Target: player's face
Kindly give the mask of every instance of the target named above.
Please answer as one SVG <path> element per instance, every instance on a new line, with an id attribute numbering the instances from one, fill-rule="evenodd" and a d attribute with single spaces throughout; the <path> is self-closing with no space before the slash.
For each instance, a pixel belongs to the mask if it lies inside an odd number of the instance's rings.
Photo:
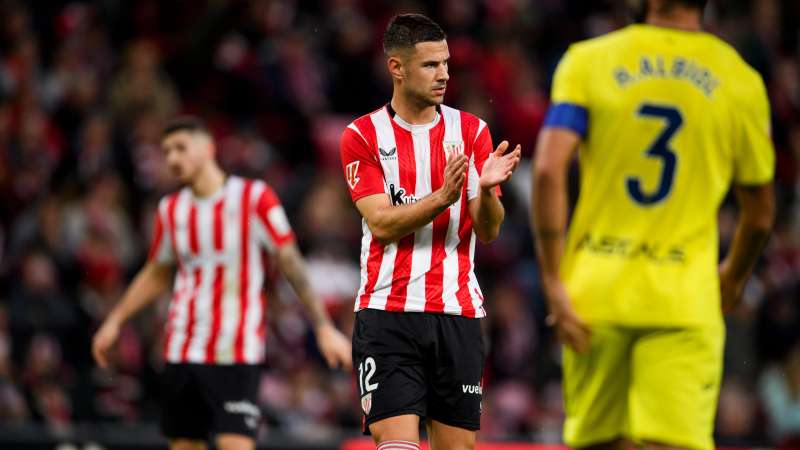
<path id="1" fill-rule="evenodd" d="M 402 86 L 404 93 L 425 106 L 434 106 L 443 102 L 447 82 L 449 78 L 448 69 L 448 61 L 450 57 L 448 46 L 446 40 L 435 42 L 422 42 L 416 44 L 414 50 L 404 55 L 403 60 L 403 79 Z"/>
<path id="2" fill-rule="evenodd" d="M 206 164 L 212 155 L 210 138 L 202 133 L 197 133 L 186 131 L 177 131 L 166 136 L 162 142 L 162 149 L 164 152 L 167 164 L 172 175 L 178 179 L 182 184 L 189 184 L 196 177 L 202 167 Z"/>

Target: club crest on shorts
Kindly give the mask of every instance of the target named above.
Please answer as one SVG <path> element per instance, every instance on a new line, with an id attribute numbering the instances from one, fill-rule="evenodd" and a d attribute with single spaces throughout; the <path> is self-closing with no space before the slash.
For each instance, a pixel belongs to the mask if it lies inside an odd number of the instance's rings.
<path id="1" fill-rule="evenodd" d="M 446 158 L 450 157 L 454 154 L 463 154 L 464 150 L 464 144 L 463 140 L 450 140 L 452 141 L 445 140 L 443 143 L 443 147 L 445 154 Z"/>
<path id="2" fill-rule="evenodd" d="M 365 415 L 368 415 L 371 410 L 372 402 L 372 394 L 371 392 L 366 394 L 361 397 L 361 403 L 362 409 Z"/>

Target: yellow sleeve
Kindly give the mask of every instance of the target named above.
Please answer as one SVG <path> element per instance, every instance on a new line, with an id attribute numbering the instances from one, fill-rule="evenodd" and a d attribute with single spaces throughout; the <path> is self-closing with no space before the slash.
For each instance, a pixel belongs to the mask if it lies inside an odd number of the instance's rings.
<path id="1" fill-rule="evenodd" d="M 775 155 L 770 133 L 770 110 L 767 96 L 763 81 L 760 76 L 756 75 L 747 83 L 742 91 L 741 102 L 734 111 L 737 116 L 737 129 L 733 131 L 737 136 L 734 142 L 734 183 L 741 185 L 758 185 L 765 184 L 771 181 L 774 175 Z"/>
<path id="2" fill-rule="evenodd" d="M 574 44 L 567 51 L 562 58 L 558 65 L 554 76 L 552 88 L 551 99 L 553 104 L 562 103 L 568 103 L 588 107 L 588 98 L 586 86 L 586 68 L 588 64 L 585 57 L 581 56 L 579 51 Z"/>

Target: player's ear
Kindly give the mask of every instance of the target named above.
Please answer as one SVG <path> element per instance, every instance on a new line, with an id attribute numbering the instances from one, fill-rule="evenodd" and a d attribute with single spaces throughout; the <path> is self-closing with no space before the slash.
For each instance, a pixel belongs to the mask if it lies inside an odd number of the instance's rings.
<path id="1" fill-rule="evenodd" d="M 396 53 L 389 55 L 387 62 L 387 68 L 389 72 L 393 79 L 401 80 L 404 78 L 403 71 L 403 62 L 400 56 Z"/>

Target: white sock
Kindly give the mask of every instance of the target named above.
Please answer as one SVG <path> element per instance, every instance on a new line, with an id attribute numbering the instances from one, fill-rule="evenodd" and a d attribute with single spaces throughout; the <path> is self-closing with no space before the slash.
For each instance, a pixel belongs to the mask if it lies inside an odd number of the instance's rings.
<path id="1" fill-rule="evenodd" d="M 397 440 L 389 440 L 381 442 L 377 447 L 376 450 L 419 450 L 420 448 L 418 443 L 413 442 L 409 441 Z"/>

